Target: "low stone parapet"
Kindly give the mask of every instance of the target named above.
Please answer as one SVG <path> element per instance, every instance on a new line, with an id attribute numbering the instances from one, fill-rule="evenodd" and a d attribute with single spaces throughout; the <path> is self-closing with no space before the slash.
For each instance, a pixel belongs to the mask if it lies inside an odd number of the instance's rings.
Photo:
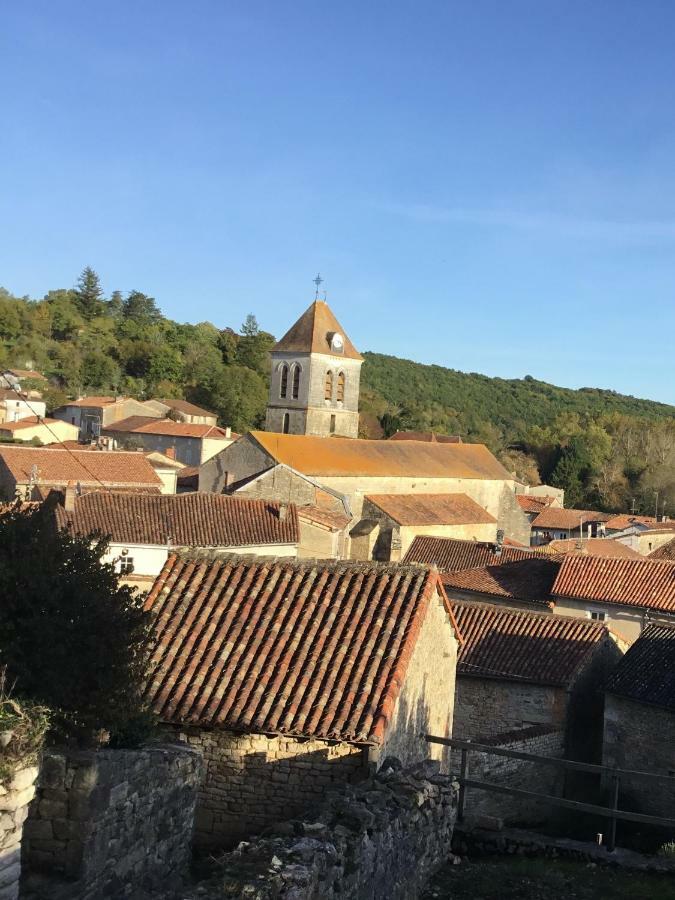
<path id="1" fill-rule="evenodd" d="M 28 810 L 35 793 L 35 783 L 38 773 L 38 768 L 33 766 L 18 768 L 0 784 L 0 900 L 16 900 L 19 894 L 19 886 L 21 871 L 21 846 L 24 823 L 28 815 Z"/>

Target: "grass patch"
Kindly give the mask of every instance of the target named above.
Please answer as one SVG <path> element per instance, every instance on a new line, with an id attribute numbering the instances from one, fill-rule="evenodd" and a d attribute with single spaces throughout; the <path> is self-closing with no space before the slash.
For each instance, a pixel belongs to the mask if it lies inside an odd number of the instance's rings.
<path id="1" fill-rule="evenodd" d="M 515 900 L 618 900 L 675 900 L 675 880 L 672 875 L 663 875 L 656 873 L 637 873 L 624 870 L 595 866 L 575 861 L 540 858 L 522 858 L 509 856 L 464 861 L 459 865 L 445 867 L 435 876 L 424 895 L 424 900 Z"/>

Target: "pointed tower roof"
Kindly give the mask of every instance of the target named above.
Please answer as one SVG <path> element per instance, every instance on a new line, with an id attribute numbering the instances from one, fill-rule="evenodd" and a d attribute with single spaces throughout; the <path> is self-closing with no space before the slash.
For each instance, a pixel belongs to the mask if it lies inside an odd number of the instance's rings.
<path id="1" fill-rule="evenodd" d="M 363 359 L 351 342 L 326 302 L 321 300 L 315 300 L 283 337 L 273 347 L 272 352 L 279 351 L 297 353 L 318 353 L 343 356 L 347 358 L 361 361 Z M 331 343 L 332 336 L 338 332 L 343 338 L 343 351 L 339 354 L 332 348 Z"/>

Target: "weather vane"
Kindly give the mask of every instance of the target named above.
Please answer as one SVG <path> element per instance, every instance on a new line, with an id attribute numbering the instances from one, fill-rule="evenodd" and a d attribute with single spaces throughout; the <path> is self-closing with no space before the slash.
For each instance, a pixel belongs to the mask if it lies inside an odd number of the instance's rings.
<path id="1" fill-rule="evenodd" d="M 316 285 L 315 298 L 315 299 L 319 299 L 319 288 L 322 283 L 323 283 L 323 279 L 321 278 L 320 274 L 317 274 L 316 278 L 312 281 Z"/>

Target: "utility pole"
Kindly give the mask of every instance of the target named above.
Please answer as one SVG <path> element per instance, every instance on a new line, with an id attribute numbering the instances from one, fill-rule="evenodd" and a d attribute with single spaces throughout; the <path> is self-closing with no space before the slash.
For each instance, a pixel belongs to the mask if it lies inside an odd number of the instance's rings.
<path id="1" fill-rule="evenodd" d="M 655 518 L 658 523 L 658 503 L 659 493 L 660 492 L 656 491 L 654 492 L 655 496 Z"/>

